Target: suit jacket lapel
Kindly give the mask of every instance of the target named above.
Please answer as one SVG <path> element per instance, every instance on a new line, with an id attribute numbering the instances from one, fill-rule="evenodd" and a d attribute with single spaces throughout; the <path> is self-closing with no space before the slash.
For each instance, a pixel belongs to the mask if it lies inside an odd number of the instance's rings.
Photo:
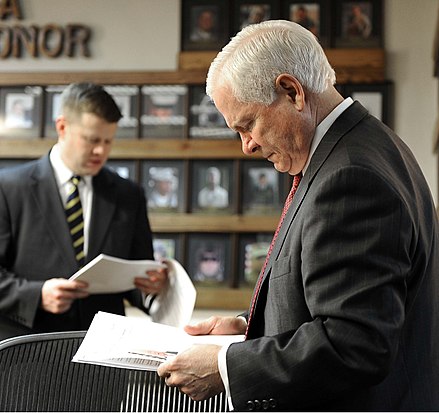
<path id="1" fill-rule="evenodd" d="M 48 232 L 55 242 L 59 249 L 60 255 L 66 260 L 69 267 L 75 268 L 77 265 L 63 205 L 55 178 L 48 155 L 45 155 L 38 163 L 31 175 L 30 194 L 33 198 L 35 202 L 35 206 L 39 211 L 42 218 L 45 222 Z"/>
<path id="2" fill-rule="evenodd" d="M 116 205 L 115 198 L 116 196 L 113 189 L 114 182 L 112 177 L 104 167 L 99 174 L 93 178 L 93 201 L 89 235 L 89 244 L 87 257 L 87 261 L 89 261 L 95 257 L 102 251 L 102 247 L 115 212 Z"/>

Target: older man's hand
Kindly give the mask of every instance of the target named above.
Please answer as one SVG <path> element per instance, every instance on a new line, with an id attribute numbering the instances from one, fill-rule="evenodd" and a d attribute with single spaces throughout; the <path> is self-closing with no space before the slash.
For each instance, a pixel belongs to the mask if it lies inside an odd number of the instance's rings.
<path id="1" fill-rule="evenodd" d="M 166 384 L 173 387 L 177 387 L 184 393 L 196 401 L 204 400 L 217 394 L 225 390 L 218 368 L 218 354 L 221 348 L 219 345 L 208 345 L 195 345 L 186 350 L 170 360 L 162 364 L 158 369 L 158 374 L 165 379 Z"/>

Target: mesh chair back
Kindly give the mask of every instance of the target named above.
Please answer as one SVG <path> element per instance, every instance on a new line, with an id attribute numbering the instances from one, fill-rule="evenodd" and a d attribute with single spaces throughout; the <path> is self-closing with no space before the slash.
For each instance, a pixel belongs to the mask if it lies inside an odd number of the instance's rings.
<path id="1" fill-rule="evenodd" d="M 175 388 L 171 388 L 154 372 L 131 370 L 75 363 L 70 361 L 84 338 L 86 332 L 63 332 L 30 335 L 11 338 L 0 342 L 0 411 L 120 411 L 143 412 L 226 411 L 227 404 L 223 394 L 202 402 L 195 402 Z"/>

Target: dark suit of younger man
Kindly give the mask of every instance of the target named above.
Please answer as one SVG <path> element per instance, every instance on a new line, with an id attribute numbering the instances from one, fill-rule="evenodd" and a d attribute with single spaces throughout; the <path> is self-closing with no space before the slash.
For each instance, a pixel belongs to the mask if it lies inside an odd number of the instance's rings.
<path id="1" fill-rule="evenodd" d="M 89 295 L 87 283 L 69 279 L 83 264 L 84 255 L 86 264 L 101 253 L 127 259 L 153 259 L 151 232 L 147 215 L 144 191 L 139 185 L 120 177 L 105 166 L 113 145 L 118 123 L 122 115 L 113 98 L 101 86 L 91 83 L 72 83 L 61 94 L 60 115 L 56 118 L 57 142 L 49 154 L 40 159 L 0 173 L 0 338 L 29 333 L 87 329 L 97 310 L 124 314 L 124 298 L 145 311 L 142 300 L 148 295 L 160 293 L 167 281 L 167 269 L 135 275 L 133 290 L 125 294 Z M 70 194 L 74 192 L 73 176 L 78 176 L 79 203 L 74 204 L 78 209 L 74 216 L 74 232 L 71 236 L 65 210 Z M 73 237 L 76 243 L 74 251 Z"/>
<path id="2" fill-rule="evenodd" d="M 87 329 L 96 311 L 106 311 L 124 315 L 123 297 L 127 298 L 135 305 L 142 308 L 140 291 L 134 290 L 126 294 L 112 294 L 94 295 L 75 301 L 70 309 L 65 314 L 52 314 L 40 308 L 41 288 L 47 277 L 69 277 L 78 270 L 63 206 L 48 155 L 19 167 L 0 172 L 0 338 L 34 332 L 74 330 Z M 136 184 L 120 177 L 105 166 L 93 179 L 93 201 L 89 245 L 86 263 L 101 253 L 128 259 L 153 259 L 151 232 L 146 211 L 146 204 L 143 189 Z"/>

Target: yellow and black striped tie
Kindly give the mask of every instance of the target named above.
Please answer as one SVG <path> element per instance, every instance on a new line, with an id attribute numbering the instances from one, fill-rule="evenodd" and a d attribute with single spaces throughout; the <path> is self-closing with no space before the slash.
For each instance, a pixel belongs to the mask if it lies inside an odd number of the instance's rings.
<path id="1" fill-rule="evenodd" d="M 70 179 L 72 186 L 67 198 L 66 208 L 66 215 L 74 248 L 77 262 L 81 268 L 84 264 L 84 226 L 82 205 L 80 199 L 78 187 L 81 177 L 75 175 Z"/>

